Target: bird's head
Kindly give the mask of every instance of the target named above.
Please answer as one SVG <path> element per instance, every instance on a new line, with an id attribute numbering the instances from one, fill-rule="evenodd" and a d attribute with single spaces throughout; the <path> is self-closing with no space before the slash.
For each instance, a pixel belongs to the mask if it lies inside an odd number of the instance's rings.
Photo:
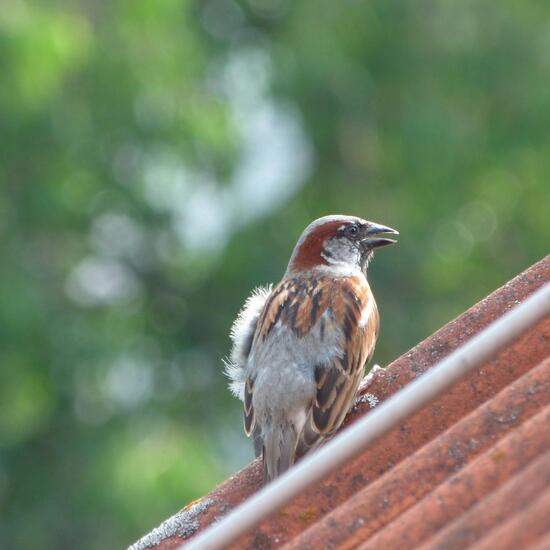
<path id="1" fill-rule="evenodd" d="M 332 215 L 320 218 L 312 222 L 303 232 L 292 254 L 287 271 L 287 275 L 308 271 L 317 268 L 331 268 L 349 270 L 360 269 L 365 272 L 369 261 L 372 257 L 374 249 L 396 243 L 396 241 L 384 235 L 398 235 L 397 231 L 391 228 L 355 217 L 342 215 Z"/>

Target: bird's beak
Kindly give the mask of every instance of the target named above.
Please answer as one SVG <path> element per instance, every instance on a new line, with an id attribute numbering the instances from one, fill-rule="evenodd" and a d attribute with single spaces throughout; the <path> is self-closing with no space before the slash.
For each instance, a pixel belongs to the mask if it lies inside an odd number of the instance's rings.
<path id="1" fill-rule="evenodd" d="M 382 247 L 396 243 L 397 241 L 393 239 L 382 237 L 377 237 L 380 235 L 384 235 L 388 234 L 395 235 L 399 235 L 398 231 L 389 227 L 373 223 L 370 223 L 365 233 L 365 237 L 362 241 L 367 248 L 372 249 Z"/>

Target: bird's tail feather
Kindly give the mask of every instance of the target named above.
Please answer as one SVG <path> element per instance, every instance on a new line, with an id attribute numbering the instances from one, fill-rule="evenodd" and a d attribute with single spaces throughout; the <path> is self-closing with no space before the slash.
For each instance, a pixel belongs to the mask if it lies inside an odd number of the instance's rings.
<path id="1" fill-rule="evenodd" d="M 271 481 L 283 473 L 293 465 L 296 457 L 295 452 L 297 440 L 297 435 L 294 426 L 291 424 L 280 426 L 276 426 L 272 428 L 264 434 L 263 445 L 264 484 Z"/>

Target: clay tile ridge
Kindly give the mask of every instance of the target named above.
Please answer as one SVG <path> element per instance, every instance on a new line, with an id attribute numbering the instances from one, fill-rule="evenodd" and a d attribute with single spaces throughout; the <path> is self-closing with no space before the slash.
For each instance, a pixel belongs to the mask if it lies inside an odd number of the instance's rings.
<path id="1" fill-rule="evenodd" d="M 550 347 L 550 321 L 548 317 L 529 330 L 518 340 L 399 426 L 382 437 L 356 458 L 320 483 L 304 492 L 281 510 L 230 547 L 237 549 L 352 549 L 408 548 L 437 549 L 488 548 L 550 548 Z M 547 256 L 461 315 L 382 370 L 377 371 L 346 420 L 349 424 L 409 383 L 550 280 L 550 256 Z M 131 550 L 176 548 L 236 507 L 262 486 L 260 464 L 256 460 L 203 497 L 188 505 L 132 546 Z"/>

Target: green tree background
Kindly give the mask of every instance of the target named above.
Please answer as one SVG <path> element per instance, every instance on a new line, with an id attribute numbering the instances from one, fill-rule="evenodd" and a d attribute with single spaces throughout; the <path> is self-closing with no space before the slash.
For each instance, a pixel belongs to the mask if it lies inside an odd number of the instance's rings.
<path id="1" fill-rule="evenodd" d="M 228 330 L 242 302 L 255 285 L 279 280 L 299 233 L 313 218 L 330 213 L 350 213 L 396 227 L 401 231 L 400 245 L 378 254 L 371 268 L 371 279 L 383 317 L 376 362 L 387 363 L 548 252 L 550 229 L 550 7 L 547 1 L 416 1 L 166 0 L 61 1 L 7 0 L 0 12 L 0 548 L 115 548 L 127 545 L 192 499 L 201 495 L 252 458 L 251 446 L 241 432 L 241 408 L 227 390 L 220 359 L 228 352 Z"/>

